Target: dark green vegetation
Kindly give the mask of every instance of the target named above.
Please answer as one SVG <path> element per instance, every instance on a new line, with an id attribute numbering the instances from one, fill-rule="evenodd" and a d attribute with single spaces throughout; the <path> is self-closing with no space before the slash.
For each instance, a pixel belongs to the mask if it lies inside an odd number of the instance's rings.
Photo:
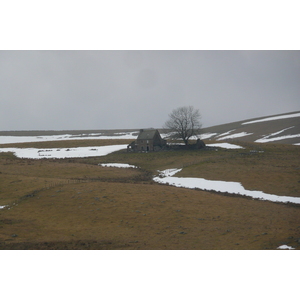
<path id="1" fill-rule="evenodd" d="M 287 145 L 240 143 L 245 149 L 237 150 L 215 149 L 207 150 L 158 152 L 154 153 L 127 153 L 123 150 L 106 156 L 80 159 L 38 160 L 18 159 L 10 153 L 0 153 L 0 205 L 9 205 L 10 209 L 0 209 L 0 249 L 276 249 L 279 245 L 287 244 L 300 249 L 300 205 L 273 203 L 239 196 L 179 188 L 156 184 L 151 179 L 158 171 L 170 168 L 184 168 L 175 176 L 192 177 L 241 182 L 246 189 L 262 190 L 267 193 L 300 197 L 300 147 Z M 141 167 L 137 169 L 104 168 L 97 164 L 106 162 L 128 163 Z M 120 143 L 118 141 L 74 141 L 71 146 L 94 146 Z M 47 147 L 70 147 L 70 141 L 48 142 Z M 18 147 L 29 147 L 18 143 Z"/>

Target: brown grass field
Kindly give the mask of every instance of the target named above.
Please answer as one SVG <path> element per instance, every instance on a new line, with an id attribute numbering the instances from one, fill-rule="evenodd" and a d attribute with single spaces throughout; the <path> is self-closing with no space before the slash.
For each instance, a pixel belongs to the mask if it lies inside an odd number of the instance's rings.
<path id="1" fill-rule="evenodd" d="M 151 179 L 158 171 L 170 168 L 184 168 L 177 176 L 241 182 L 246 189 L 260 190 L 271 194 L 300 197 L 300 146 L 274 144 L 259 144 L 240 142 L 244 149 L 238 150 L 217 149 L 217 150 L 166 151 L 151 153 L 129 153 L 121 151 L 101 157 L 74 159 L 39 160 L 19 159 L 10 153 L 0 153 L 0 205 L 10 205 L 0 211 L 0 249 L 154 249 L 185 250 L 257 249 L 275 249 L 284 243 L 300 250 L 300 205 L 276 203 L 234 195 L 172 187 L 155 183 Z M 91 140 L 77 141 L 67 141 L 6 145 L 0 147 L 60 147 L 93 146 L 130 143 L 128 140 Z M 106 162 L 115 162 L 133 164 L 141 168 L 135 169 L 104 168 L 97 164 Z"/>

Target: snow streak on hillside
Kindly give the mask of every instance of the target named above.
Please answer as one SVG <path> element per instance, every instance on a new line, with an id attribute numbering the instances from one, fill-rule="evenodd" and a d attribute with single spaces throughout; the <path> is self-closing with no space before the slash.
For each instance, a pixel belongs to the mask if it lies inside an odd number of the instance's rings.
<path id="1" fill-rule="evenodd" d="M 296 112 L 294 113 L 290 113 L 283 115 L 267 117 L 245 122 L 237 122 L 211 127 L 203 130 L 207 131 L 200 137 L 216 141 L 232 140 L 237 139 L 243 141 L 250 142 L 263 143 L 276 142 L 288 144 L 299 145 L 300 139 L 300 112 Z"/>
<path id="2" fill-rule="evenodd" d="M 270 121 L 278 120 L 282 119 L 286 119 L 291 118 L 300 117 L 300 113 L 293 113 L 295 114 L 290 114 L 278 116 L 264 118 L 262 119 L 251 121 L 242 123 L 242 125 L 244 125 L 256 123 Z"/>
<path id="3" fill-rule="evenodd" d="M 243 147 L 236 145 L 228 143 L 216 143 L 212 144 L 208 144 L 207 146 L 212 147 L 218 147 L 226 149 L 244 149 Z"/>
<path id="4" fill-rule="evenodd" d="M 233 134 L 224 136 L 220 138 L 217 138 L 218 142 L 219 140 L 232 139 L 239 138 L 249 135 L 253 134 L 254 133 L 241 132 L 239 133 Z M 220 136 L 222 136 L 221 134 Z"/>
<path id="5" fill-rule="evenodd" d="M 277 141 L 285 139 L 288 139 L 300 137 L 300 134 L 289 135 L 285 135 L 276 137 L 273 137 L 279 135 L 288 130 L 292 128 L 294 128 L 294 126 L 287 128 L 271 134 L 264 137 L 255 141 L 255 142 L 262 143 Z"/>

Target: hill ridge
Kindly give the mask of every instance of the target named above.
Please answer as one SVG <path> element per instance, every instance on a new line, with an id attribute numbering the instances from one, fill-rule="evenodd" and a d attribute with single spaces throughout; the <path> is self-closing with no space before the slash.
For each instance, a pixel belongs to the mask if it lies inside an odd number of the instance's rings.
<path id="1" fill-rule="evenodd" d="M 222 141 L 227 140 L 236 140 L 248 142 L 267 143 L 271 142 L 276 143 L 300 145 L 300 111 L 294 111 L 292 112 L 266 116 L 257 118 L 253 118 L 209 127 L 203 128 L 202 131 L 204 140 Z"/>

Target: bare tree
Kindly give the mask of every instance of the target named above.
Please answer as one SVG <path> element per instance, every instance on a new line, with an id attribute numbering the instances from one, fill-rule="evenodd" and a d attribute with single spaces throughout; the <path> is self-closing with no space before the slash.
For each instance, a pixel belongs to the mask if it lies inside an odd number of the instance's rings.
<path id="1" fill-rule="evenodd" d="M 200 130 L 202 125 L 200 121 L 201 115 L 198 109 L 196 109 L 192 106 L 184 106 L 173 110 L 171 114 L 169 114 L 169 118 L 166 122 L 164 127 L 168 129 L 173 133 L 169 136 L 174 139 L 176 138 L 184 140 L 185 145 L 188 145 L 189 140 L 192 136 L 196 136 L 200 134 Z"/>

